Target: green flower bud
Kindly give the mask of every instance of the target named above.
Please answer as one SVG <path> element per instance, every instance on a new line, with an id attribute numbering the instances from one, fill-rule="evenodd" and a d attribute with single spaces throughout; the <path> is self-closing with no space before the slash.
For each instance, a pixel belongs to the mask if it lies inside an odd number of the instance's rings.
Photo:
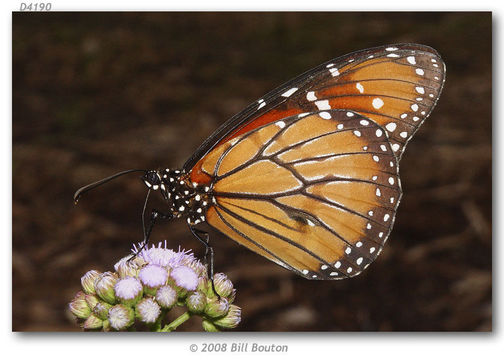
<path id="1" fill-rule="evenodd" d="M 135 316 L 134 311 L 131 307 L 126 306 L 121 304 L 111 307 L 108 313 L 108 320 L 112 328 L 116 330 L 124 330 L 133 325 Z"/>
<path id="2" fill-rule="evenodd" d="M 226 316 L 225 316 L 214 321 L 213 320 L 214 325 L 218 326 L 222 328 L 234 328 L 240 323 L 241 319 L 241 308 L 233 304 L 229 306 L 229 311 Z"/>
<path id="3" fill-rule="evenodd" d="M 106 332 L 110 331 L 110 323 L 108 319 L 106 320 L 104 320 L 102 325 L 102 329 L 105 333 Z"/>
<path id="4" fill-rule="evenodd" d="M 86 294 L 94 294 L 95 292 L 94 284 L 97 278 L 102 274 L 95 270 L 91 270 L 84 274 L 85 275 L 81 277 L 81 284 L 83 289 Z"/>
<path id="5" fill-rule="evenodd" d="M 144 298 L 136 305 L 135 310 L 135 315 L 139 320 L 148 324 L 154 323 L 157 319 L 161 313 L 161 307 L 151 298 Z"/>
<path id="6" fill-rule="evenodd" d="M 232 297 L 234 301 L 234 290 L 232 282 L 228 279 L 226 275 L 222 273 L 218 273 L 214 275 L 214 286 L 217 293 L 222 297 L 228 298 Z"/>
<path id="7" fill-rule="evenodd" d="M 209 283 L 211 287 L 211 285 L 209 280 L 205 277 L 200 277 L 198 281 L 198 287 L 197 285 L 196 291 L 201 292 L 205 294 L 210 297 L 213 295 L 208 293 Z"/>
<path id="8" fill-rule="evenodd" d="M 105 272 L 107 273 L 103 273 L 101 277 L 97 278 L 94 285 L 96 293 L 101 299 L 111 304 L 115 304 L 116 300 L 114 290 L 115 283 L 117 282 L 118 278 L 116 274 L 109 272 Z"/>
<path id="9" fill-rule="evenodd" d="M 206 302 L 206 295 L 202 293 L 198 292 L 195 292 L 191 294 L 186 298 L 186 303 L 187 307 L 190 312 L 198 314 L 202 312 L 205 310 Z"/>
<path id="10" fill-rule="evenodd" d="M 91 314 L 86 320 L 83 324 L 83 328 L 86 330 L 96 330 L 102 328 L 103 324 L 103 321 L 93 314 Z"/>
<path id="11" fill-rule="evenodd" d="M 69 309 L 77 318 L 84 319 L 88 318 L 91 313 L 91 308 L 86 301 L 86 295 L 81 291 L 76 294 L 76 295 L 73 300 L 69 303 Z"/>
<path id="12" fill-rule="evenodd" d="M 170 309 L 176 304 L 178 299 L 178 295 L 176 291 L 171 287 L 168 285 L 158 288 L 155 298 L 157 302 L 162 308 L 166 309 Z"/>
<path id="13" fill-rule="evenodd" d="M 90 308 L 90 309 L 94 309 L 94 308 L 98 303 L 101 300 L 95 295 L 87 294 L 89 295 L 85 295 L 85 299 L 87 303 Z"/>
<path id="14" fill-rule="evenodd" d="M 229 303 L 227 299 L 222 297 L 219 301 L 216 297 L 208 302 L 205 309 L 205 313 L 210 317 L 212 318 L 216 318 L 221 317 L 227 314 L 229 310 Z"/>
<path id="15" fill-rule="evenodd" d="M 207 320 L 203 320 L 202 323 L 203 329 L 207 332 L 218 332 L 219 330 L 213 323 Z"/>
<path id="16" fill-rule="evenodd" d="M 107 303 L 99 301 L 93 309 L 93 314 L 97 316 L 98 318 L 102 320 L 106 320 L 108 317 L 108 310 L 113 306 Z"/>
<path id="17" fill-rule="evenodd" d="M 132 259 L 130 255 L 123 258 L 118 262 L 114 266 L 114 267 L 120 278 L 137 277 L 140 270 L 145 262 L 143 259 L 136 257 Z"/>

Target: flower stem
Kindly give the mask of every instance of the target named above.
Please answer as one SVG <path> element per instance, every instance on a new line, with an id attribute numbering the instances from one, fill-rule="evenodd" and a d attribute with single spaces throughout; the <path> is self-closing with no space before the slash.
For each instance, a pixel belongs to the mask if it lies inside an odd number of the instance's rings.
<path id="1" fill-rule="evenodd" d="M 170 323 L 158 331 L 161 332 L 169 332 L 173 331 L 180 325 L 186 321 L 191 317 L 191 314 L 189 312 L 185 312 L 185 313 L 181 315 Z"/>

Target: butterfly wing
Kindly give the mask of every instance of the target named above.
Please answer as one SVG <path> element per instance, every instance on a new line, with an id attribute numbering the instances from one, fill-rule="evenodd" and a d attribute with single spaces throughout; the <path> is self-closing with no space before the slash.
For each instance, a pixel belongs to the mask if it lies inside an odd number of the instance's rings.
<path id="1" fill-rule="evenodd" d="M 187 171 L 199 166 L 198 162 L 212 149 L 230 139 L 264 125 L 293 115 L 321 110 L 344 109 L 360 113 L 385 128 L 395 154 L 400 159 L 407 143 L 430 113 L 439 98 L 445 78 L 445 65 L 437 52 L 428 46 L 413 44 L 398 44 L 373 48 L 352 53 L 327 62 L 312 69 L 284 84 L 250 105 L 229 120 L 219 128 L 202 144 L 184 166 Z"/>
<path id="2" fill-rule="evenodd" d="M 260 127 L 226 141 L 210 152 L 202 162 L 202 170 L 214 179 L 211 204 L 206 214 L 207 223 L 241 244 L 275 262 L 309 279 L 339 279 L 357 275 L 374 260 L 381 250 L 392 227 L 401 193 L 397 161 L 385 132 L 379 125 L 357 113 L 347 111 L 327 110 L 292 116 Z"/>

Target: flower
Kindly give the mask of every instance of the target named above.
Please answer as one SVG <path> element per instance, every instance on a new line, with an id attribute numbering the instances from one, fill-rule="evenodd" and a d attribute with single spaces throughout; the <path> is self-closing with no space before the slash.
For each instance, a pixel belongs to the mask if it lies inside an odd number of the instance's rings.
<path id="1" fill-rule="evenodd" d="M 223 328 L 234 328 L 240 323 L 241 319 L 241 308 L 233 304 L 229 306 L 229 309 L 227 315 L 212 322 L 216 325 Z"/>
<path id="2" fill-rule="evenodd" d="M 119 301 L 123 304 L 129 305 L 133 305 L 137 303 L 141 298 L 143 294 L 143 287 L 140 281 L 133 277 L 128 277 L 118 281 L 114 287 L 115 294 Z"/>
<path id="3" fill-rule="evenodd" d="M 205 314 L 210 317 L 212 318 L 216 318 L 221 317 L 227 314 L 229 310 L 229 301 L 225 298 L 215 298 L 208 302 L 206 307 L 205 310 Z"/>
<path id="4" fill-rule="evenodd" d="M 107 303 L 103 302 L 98 302 L 94 308 L 93 309 L 93 314 L 97 316 L 98 318 L 102 320 L 106 320 L 108 316 L 108 310 L 110 309 L 111 305 Z"/>
<path id="5" fill-rule="evenodd" d="M 157 319 L 161 313 L 161 307 L 151 298 L 143 298 L 136 306 L 136 316 L 142 321 L 146 323 L 154 323 Z"/>
<path id="6" fill-rule="evenodd" d="M 140 281 L 149 289 L 156 289 L 165 284 L 168 278 L 168 274 L 165 268 L 161 266 L 157 265 L 148 265 L 140 271 L 138 276 Z"/>
<path id="7" fill-rule="evenodd" d="M 133 277 L 137 276 L 140 269 L 144 266 L 146 262 L 142 258 L 136 257 L 132 258 L 131 255 L 124 257 L 113 266 L 120 278 Z"/>
<path id="8" fill-rule="evenodd" d="M 152 264 L 150 265 L 168 266 L 172 258 L 178 254 L 172 250 L 166 248 L 167 244 L 165 240 L 163 248 L 162 243 L 158 243 L 158 247 L 153 246 L 150 248 L 145 248 L 139 253 L 137 257 L 141 258 L 147 263 Z M 136 247 L 134 247 L 134 253 L 136 253 Z M 139 247 L 143 246 L 139 243 Z"/>
<path id="9" fill-rule="evenodd" d="M 81 284 L 83 289 L 86 294 L 94 294 L 95 292 L 94 284 L 97 278 L 101 275 L 98 271 L 94 270 L 89 270 L 85 275 L 81 277 Z"/>
<path id="10" fill-rule="evenodd" d="M 219 296 L 227 298 L 234 298 L 234 293 L 235 291 L 232 283 L 225 274 L 221 273 L 218 273 L 214 275 L 214 282 L 215 290 Z"/>
<path id="11" fill-rule="evenodd" d="M 216 331 L 220 329 L 236 327 L 241 319 L 241 308 L 231 304 L 235 297 L 235 290 L 231 281 L 223 273 L 215 274 L 213 283 L 209 278 L 206 266 L 199 261 L 190 251 L 182 250 L 175 251 L 167 248 L 166 241 L 155 246 L 146 247 L 141 243 L 133 247 L 133 255 L 124 257 L 114 265 L 115 271 L 101 273 L 95 270 L 90 270 L 81 277 L 81 289 L 68 305 L 69 311 L 77 317 L 83 329 L 107 331 L 111 330 L 126 331 L 136 329 L 135 325 L 141 322 L 148 325 L 147 328 L 152 331 L 173 331 L 190 318 L 196 316 L 201 318 L 203 328 L 207 331 Z M 174 320 L 174 316 L 164 316 L 175 307 L 185 307 L 186 311 Z M 139 329 L 146 329 L 145 325 Z M 215 288 L 213 292 L 212 283 Z M 167 323 L 168 318 L 171 322 Z"/>
<path id="12" fill-rule="evenodd" d="M 103 327 L 103 320 L 99 319 L 96 315 L 92 314 L 85 320 L 85 321 L 82 326 L 86 330 L 94 330 L 99 329 Z"/>
<path id="13" fill-rule="evenodd" d="M 91 313 L 91 309 L 87 303 L 86 300 L 84 292 L 80 291 L 76 295 L 69 305 L 69 309 L 77 318 L 86 319 Z"/>
<path id="14" fill-rule="evenodd" d="M 190 312 L 195 313 L 201 313 L 205 309 L 206 303 L 206 295 L 200 292 L 195 292 L 193 293 L 187 297 L 186 302 L 187 307 Z"/>
<path id="15" fill-rule="evenodd" d="M 110 304 L 114 304 L 116 300 L 114 292 L 114 286 L 118 278 L 117 274 L 109 272 L 105 272 L 100 277 L 96 278 L 94 286 L 97 294 L 100 298 L 110 303 Z"/>
<path id="16" fill-rule="evenodd" d="M 85 295 L 85 300 L 88 305 L 90 309 L 94 309 L 94 308 L 98 303 L 101 300 L 95 295 L 94 295 L 89 294 Z"/>
<path id="17" fill-rule="evenodd" d="M 158 289 L 155 298 L 156 300 L 163 308 L 168 309 L 172 308 L 176 303 L 178 298 L 178 294 L 177 293 L 171 286 L 167 285 Z"/>
<path id="18" fill-rule="evenodd" d="M 118 304 L 110 308 L 108 315 L 108 319 L 112 328 L 116 330 L 124 330 L 133 324 L 134 320 L 134 310 L 131 308 L 122 304 Z"/>
<path id="19" fill-rule="evenodd" d="M 173 269 L 170 276 L 174 281 L 176 285 L 188 291 L 194 291 L 198 285 L 198 277 L 194 270 L 189 267 L 185 266 L 180 266 Z"/>

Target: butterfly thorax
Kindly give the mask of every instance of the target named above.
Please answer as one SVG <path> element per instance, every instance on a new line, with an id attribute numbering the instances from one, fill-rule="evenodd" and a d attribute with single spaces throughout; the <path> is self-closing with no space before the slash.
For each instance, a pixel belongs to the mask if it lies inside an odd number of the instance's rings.
<path id="1" fill-rule="evenodd" d="M 209 196 L 210 188 L 205 185 L 200 185 L 190 181 L 190 176 L 184 170 L 172 169 L 167 168 L 162 170 L 153 170 L 146 173 L 142 178 L 148 188 L 155 191 L 159 190 L 161 194 L 168 204 L 170 212 L 174 218 L 186 217 L 189 225 L 195 225 L 204 221 L 209 202 Z"/>

